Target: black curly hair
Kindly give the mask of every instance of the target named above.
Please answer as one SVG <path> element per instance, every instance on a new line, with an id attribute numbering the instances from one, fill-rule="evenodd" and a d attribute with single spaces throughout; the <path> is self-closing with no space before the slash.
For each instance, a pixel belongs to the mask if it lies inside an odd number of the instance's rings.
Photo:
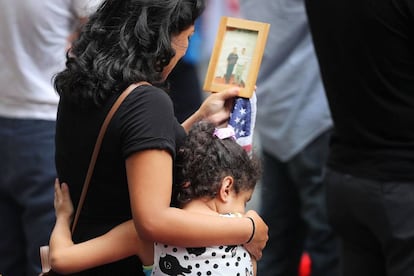
<path id="1" fill-rule="evenodd" d="M 232 138 L 220 139 L 213 134 L 215 130 L 215 126 L 209 122 L 201 121 L 192 127 L 184 143 L 180 148 L 177 154 L 176 163 L 176 181 L 174 185 L 173 201 L 173 205 L 178 207 L 192 199 L 204 197 L 209 197 L 214 198 L 217 194 L 221 186 L 221 182 L 224 177 L 229 175 L 234 178 L 234 182 L 233 187 L 236 194 L 242 191 L 246 191 L 253 190 L 261 174 L 261 165 L 259 159 L 255 156 L 250 157 L 248 153 Z"/>
<path id="2" fill-rule="evenodd" d="M 162 70 L 168 64 L 175 53 L 171 45 L 171 38 L 190 27 L 201 14 L 205 7 L 205 0 L 106 0 L 90 18 L 87 24 L 83 27 L 78 40 L 74 42 L 71 50 L 67 54 L 66 69 L 56 75 L 54 79 L 55 88 L 59 95 L 63 96 L 71 102 L 77 104 L 98 106 L 113 93 L 119 93 L 132 83 L 142 81 L 147 81 L 154 84 L 162 83 Z"/>

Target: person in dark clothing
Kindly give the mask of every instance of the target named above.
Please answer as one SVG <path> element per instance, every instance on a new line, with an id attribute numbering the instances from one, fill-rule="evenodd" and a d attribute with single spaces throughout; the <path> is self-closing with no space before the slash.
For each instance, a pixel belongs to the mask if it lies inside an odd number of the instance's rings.
<path id="1" fill-rule="evenodd" d="M 194 214 L 170 206 L 172 190 L 174 161 L 176 151 L 191 125 L 204 118 L 218 125 L 229 120 L 232 99 L 237 95 L 239 88 L 234 88 L 210 95 L 193 115 L 180 125 L 174 115 L 173 104 L 169 96 L 162 88 L 169 74 L 186 52 L 190 38 L 194 31 L 194 23 L 204 9 L 204 0 L 106 0 L 90 18 L 67 55 L 66 68 L 55 77 L 55 86 L 60 98 L 58 109 L 56 129 L 56 166 L 59 180 L 68 184 L 70 195 L 74 203 L 78 204 L 85 175 L 100 126 L 114 102 L 125 89 L 144 80 L 147 84 L 136 87 L 125 99 L 112 119 L 105 134 L 88 191 L 73 237 L 75 243 L 86 241 L 101 235 L 126 221 L 133 219 L 131 226 L 146 241 L 193 247 L 220 244 L 243 244 L 252 255 L 259 258 L 267 239 L 267 227 L 255 211 L 245 213 L 254 220 L 255 228 L 248 217 L 230 219 Z M 132 253 L 108 264 L 75 274 L 77 275 L 143 275 L 140 260 Z M 250 236 L 254 236 L 252 241 L 248 243 Z M 49 248 L 53 251 L 52 241 Z"/>
<path id="2" fill-rule="evenodd" d="M 341 241 L 341 265 L 342 275 L 410 276 L 414 274 L 414 221 L 410 218 L 414 213 L 414 9 L 414 0 L 306 0 L 306 7 L 321 72 L 335 126 L 331 142 L 327 178 L 327 201 L 330 220 Z"/>
<path id="3" fill-rule="evenodd" d="M 227 59 L 227 63 L 226 72 L 224 76 L 226 85 L 227 84 L 229 84 L 232 77 L 233 71 L 238 59 L 237 48 L 235 47 L 232 52 L 228 55 Z"/>

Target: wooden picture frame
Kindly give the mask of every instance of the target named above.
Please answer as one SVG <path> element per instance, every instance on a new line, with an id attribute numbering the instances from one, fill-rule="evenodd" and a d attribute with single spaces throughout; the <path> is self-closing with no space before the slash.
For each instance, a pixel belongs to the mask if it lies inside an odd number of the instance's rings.
<path id="1" fill-rule="evenodd" d="M 203 89 L 210 92 L 218 92 L 235 85 L 241 88 L 239 96 L 247 98 L 251 97 L 255 88 L 257 78 L 265 47 L 270 26 L 270 24 L 261 22 L 229 17 L 222 17 L 220 23 L 214 46 L 208 67 Z"/>

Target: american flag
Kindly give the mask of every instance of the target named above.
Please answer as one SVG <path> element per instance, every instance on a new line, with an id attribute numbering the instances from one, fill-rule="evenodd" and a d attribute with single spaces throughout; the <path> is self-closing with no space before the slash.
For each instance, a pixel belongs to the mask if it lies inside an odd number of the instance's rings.
<path id="1" fill-rule="evenodd" d="M 256 104 L 257 100 L 254 92 L 252 98 L 244 98 L 240 97 L 236 98 L 234 106 L 230 116 L 229 124 L 234 128 L 237 142 L 250 154 L 252 150 L 253 136 L 256 117 L 256 111 L 257 107 Z"/>

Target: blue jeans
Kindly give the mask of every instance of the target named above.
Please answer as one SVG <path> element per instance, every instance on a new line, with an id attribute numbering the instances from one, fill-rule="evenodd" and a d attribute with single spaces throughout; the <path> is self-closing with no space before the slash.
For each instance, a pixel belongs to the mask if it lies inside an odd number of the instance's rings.
<path id="1" fill-rule="evenodd" d="M 414 210 L 414 182 L 378 181 L 360 178 L 328 169 L 326 180 L 327 184 L 327 201 L 329 218 L 341 241 L 341 276 L 410 276 L 414 275 L 414 222 L 413 218 Z"/>
<path id="2" fill-rule="evenodd" d="M 304 250 L 308 252 L 312 261 L 312 275 L 337 275 L 338 267 L 338 248 L 337 241 L 327 220 L 325 189 L 323 184 L 325 163 L 327 158 L 330 130 L 318 137 L 304 149 L 287 162 L 282 162 L 267 152 L 263 151 L 263 175 L 261 185 L 261 199 L 260 214 L 269 227 L 269 240 L 263 252 L 263 257 L 258 263 L 258 276 L 297 276 L 301 256 Z"/>
<path id="3" fill-rule="evenodd" d="M 39 247 L 48 244 L 51 231 L 55 221 L 53 201 L 54 197 L 54 180 L 56 176 L 54 160 L 54 144 L 55 122 L 51 121 L 14 119 L 0 118 L 0 233 L 0 273 L 4 276 L 37 276 L 40 272 L 40 264 Z"/>

